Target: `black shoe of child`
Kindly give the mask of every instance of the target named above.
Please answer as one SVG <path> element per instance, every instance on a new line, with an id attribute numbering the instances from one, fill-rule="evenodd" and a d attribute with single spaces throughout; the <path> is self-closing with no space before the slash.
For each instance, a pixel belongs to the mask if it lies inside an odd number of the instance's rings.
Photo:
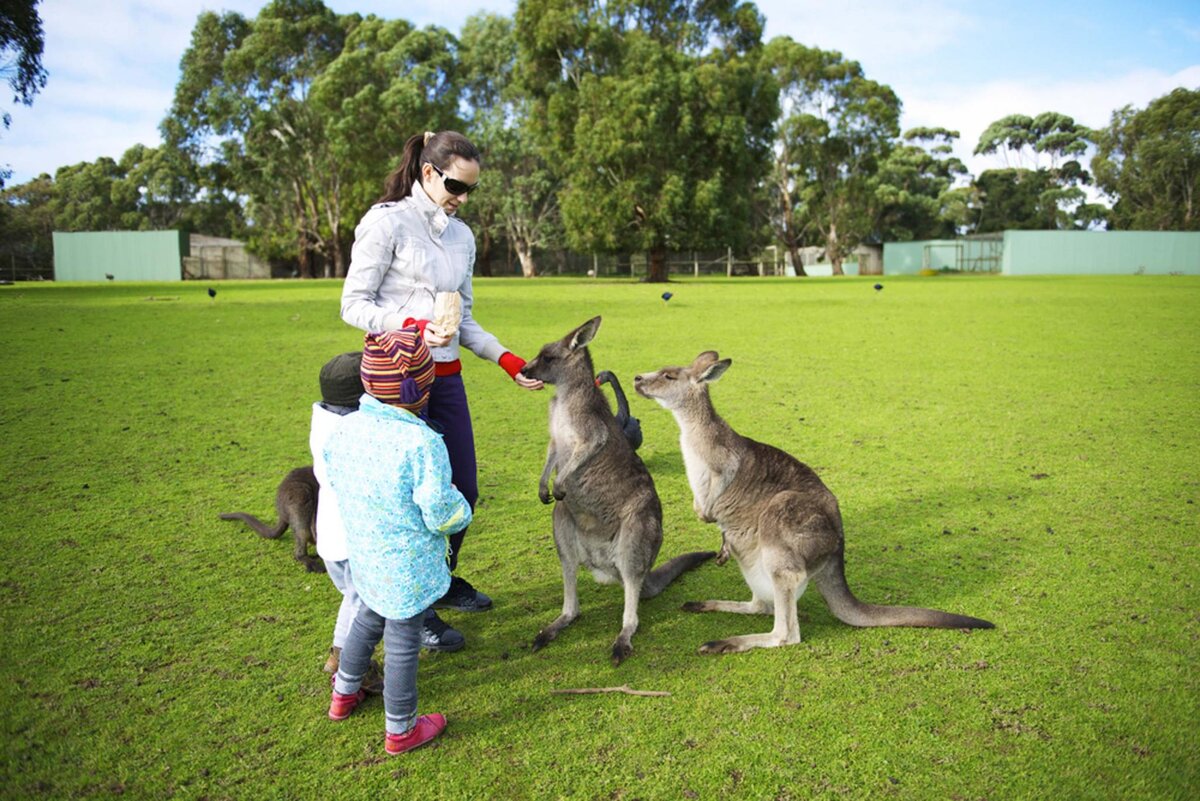
<path id="1" fill-rule="evenodd" d="M 452 576 L 450 586 L 445 595 L 433 604 L 434 609 L 446 609 L 463 612 L 478 612 L 490 610 L 493 604 L 492 600 L 486 595 L 478 591 L 466 580 L 456 576 Z"/>
<path id="2" fill-rule="evenodd" d="M 421 647 L 426 650 L 441 652 L 452 652 L 462 649 L 465 645 L 465 638 L 459 631 L 453 628 L 440 619 L 434 611 L 430 610 L 426 613 L 423 623 Z"/>

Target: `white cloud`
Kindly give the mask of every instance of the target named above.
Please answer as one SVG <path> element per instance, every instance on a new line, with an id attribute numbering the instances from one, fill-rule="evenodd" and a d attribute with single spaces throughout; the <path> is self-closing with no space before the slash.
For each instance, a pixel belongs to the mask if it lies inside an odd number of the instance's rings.
<path id="1" fill-rule="evenodd" d="M 862 61 L 865 54 L 872 54 L 882 63 L 899 62 L 932 52 L 967 35 L 977 24 L 972 17 L 959 9 L 962 4 L 941 0 L 918 0 L 898 4 L 892 0 L 857 0 L 850 2 L 835 0 L 761 0 L 755 4 L 767 19 L 766 36 L 787 35 L 802 44 L 841 51 L 847 58 Z"/>
<path id="2" fill-rule="evenodd" d="M 1107 125 L 1113 111 L 1127 105 L 1144 108 L 1148 102 L 1181 86 L 1190 88 L 1200 86 L 1200 64 L 1170 74 L 1148 69 L 1133 70 L 1109 79 L 1088 81 L 1068 80 L 1020 83 L 1002 80 L 990 81 L 975 87 L 940 87 L 922 84 L 898 90 L 905 103 L 903 123 L 906 128 L 918 126 L 939 126 L 958 130 L 961 135 L 956 152 L 975 176 L 986 169 L 1004 166 L 1001 156 L 976 157 L 971 154 L 982 132 L 994 121 L 1010 114 L 1036 115 L 1046 111 L 1055 111 L 1072 116 L 1078 123 L 1095 128 Z"/>

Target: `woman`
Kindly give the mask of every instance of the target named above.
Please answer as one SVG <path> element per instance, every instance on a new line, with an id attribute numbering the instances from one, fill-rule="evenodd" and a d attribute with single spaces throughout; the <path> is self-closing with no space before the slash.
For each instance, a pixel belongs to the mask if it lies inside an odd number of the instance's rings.
<path id="1" fill-rule="evenodd" d="M 455 214 L 477 186 L 481 167 L 479 150 L 458 132 L 416 134 L 406 142 L 400 166 L 387 177 L 384 196 L 359 221 L 341 301 L 341 316 L 346 322 L 368 332 L 394 331 L 416 322 L 434 356 L 436 373 L 427 411 L 428 418 L 441 429 L 449 453 L 454 483 L 473 508 L 478 495 L 473 431 L 461 372 L 460 351 L 461 347 L 502 367 L 521 388 L 540 390 L 543 384 L 519 374 L 525 362 L 505 348 L 473 319 L 472 275 L 475 256 L 474 234 Z M 461 633 L 445 624 L 433 610 L 483 611 L 491 608 L 492 600 L 459 576 L 453 576 L 449 590 L 427 613 L 422 638 L 423 648 L 453 652 L 466 644 Z M 457 331 L 447 331 L 432 322 L 436 293 L 457 291 L 461 297 L 462 317 Z M 466 530 L 451 537 L 450 570 L 454 574 Z"/>

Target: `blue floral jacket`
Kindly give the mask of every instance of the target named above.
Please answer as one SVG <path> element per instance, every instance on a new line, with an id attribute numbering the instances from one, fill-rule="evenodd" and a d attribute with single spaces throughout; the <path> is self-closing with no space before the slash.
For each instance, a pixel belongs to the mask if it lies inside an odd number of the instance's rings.
<path id="1" fill-rule="evenodd" d="M 370 609 L 389 619 L 405 619 L 425 610 L 446 592 L 451 581 L 447 563 L 447 537 L 467 527 L 473 515 L 463 495 L 452 484 L 448 453 L 440 435 L 409 411 L 384 404 L 369 395 L 362 396 L 359 414 L 347 415 L 325 443 L 328 480 L 334 489 L 345 528 L 351 571 L 356 589 Z"/>

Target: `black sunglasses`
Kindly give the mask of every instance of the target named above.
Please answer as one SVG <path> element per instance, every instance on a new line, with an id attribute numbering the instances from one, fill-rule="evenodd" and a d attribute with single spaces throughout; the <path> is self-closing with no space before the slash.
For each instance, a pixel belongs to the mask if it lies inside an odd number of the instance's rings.
<path id="1" fill-rule="evenodd" d="M 444 171 L 431 162 L 427 162 L 437 174 L 443 178 L 444 186 L 449 193 L 455 196 L 468 194 L 479 187 L 479 182 L 469 185 L 457 179 L 447 176 Z"/>

